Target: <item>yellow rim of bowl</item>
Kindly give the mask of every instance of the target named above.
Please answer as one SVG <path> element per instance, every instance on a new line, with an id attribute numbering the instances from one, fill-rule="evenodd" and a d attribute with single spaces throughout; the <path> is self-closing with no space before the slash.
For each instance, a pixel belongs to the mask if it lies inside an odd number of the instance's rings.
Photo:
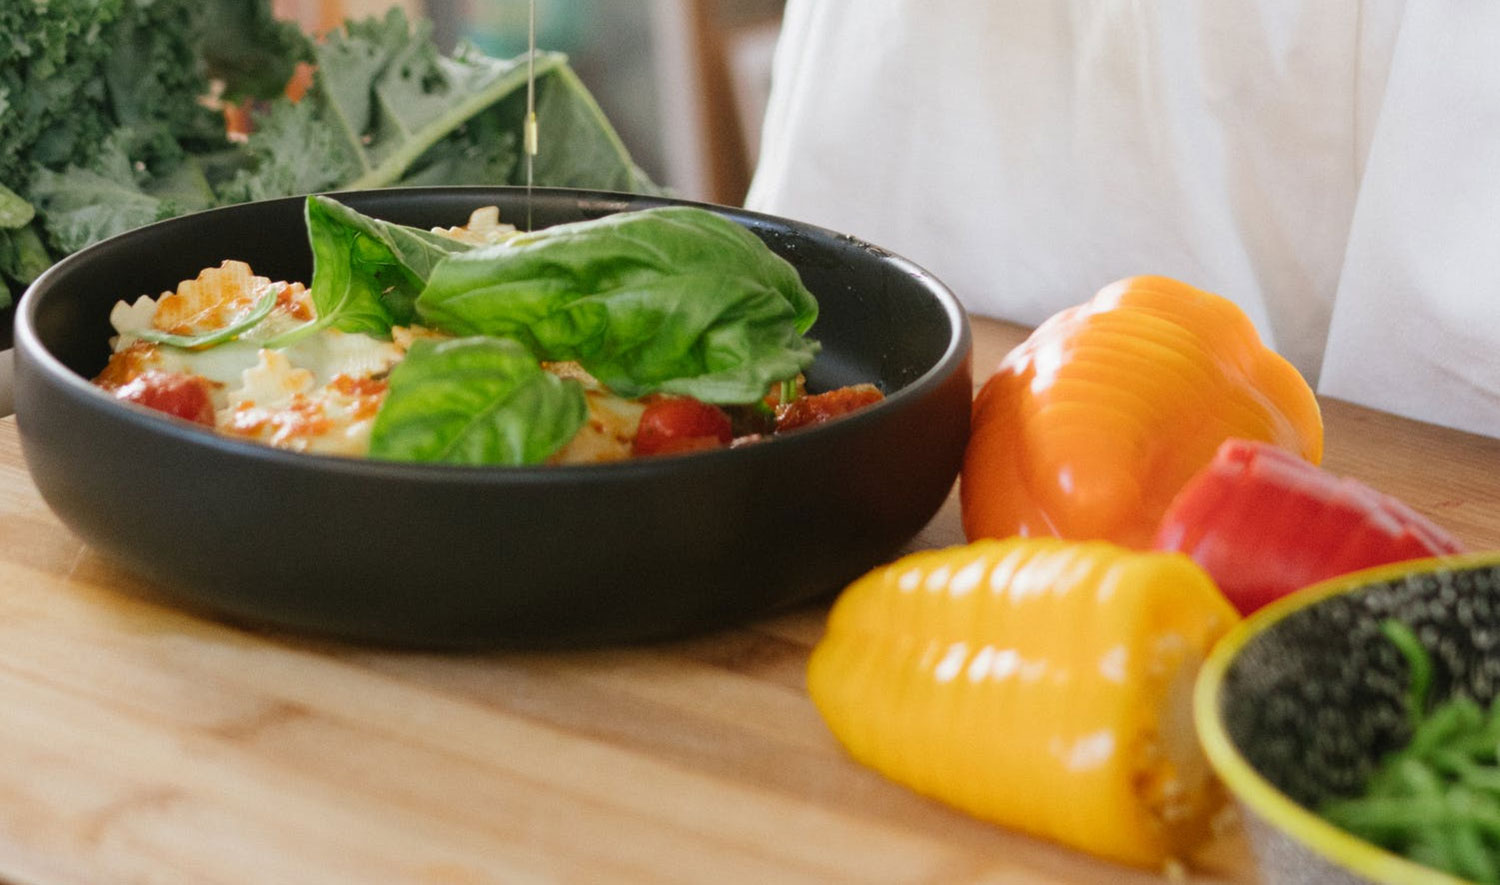
<path id="1" fill-rule="evenodd" d="M 1368 879 L 1386 885 L 1450 885 L 1465 881 L 1406 859 L 1344 831 L 1301 806 L 1261 776 L 1239 752 L 1225 730 L 1218 709 L 1223 680 L 1231 663 L 1248 642 L 1295 612 L 1331 597 L 1365 586 L 1420 573 L 1469 569 L 1500 564 L 1500 550 L 1416 560 L 1381 566 L 1330 579 L 1287 596 L 1258 611 L 1240 623 L 1216 644 L 1200 671 L 1194 690 L 1194 717 L 1199 739 L 1213 769 L 1236 797 L 1269 824 L 1317 854 Z"/>

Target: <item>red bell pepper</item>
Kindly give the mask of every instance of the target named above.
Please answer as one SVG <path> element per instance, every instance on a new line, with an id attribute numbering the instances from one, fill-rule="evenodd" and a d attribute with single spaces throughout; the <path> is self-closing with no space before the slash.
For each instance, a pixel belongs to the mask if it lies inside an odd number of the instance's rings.
<path id="1" fill-rule="evenodd" d="M 1153 543 L 1154 550 L 1185 552 L 1211 575 L 1227 598 L 1245 615 L 1290 592 L 1334 576 L 1385 563 L 1462 552 L 1461 542 L 1402 502 L 1351 479 L 1336 476 L 1278 447 L 1243 439 L 1230 439 L 1221 445 L 1212 461 L 1183 486 L 1164 514 Z"/>

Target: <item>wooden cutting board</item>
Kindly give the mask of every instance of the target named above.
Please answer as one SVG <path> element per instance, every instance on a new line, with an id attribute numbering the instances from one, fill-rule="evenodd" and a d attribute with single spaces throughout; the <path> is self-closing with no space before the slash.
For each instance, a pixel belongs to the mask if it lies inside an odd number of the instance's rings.
<path id="1" fill-rule="evenodd" d="M 158 605 L 148 587 L 87 549 L 50 516 L 24 469 L 13 419 L 0 421 L 0 881 L 75 883 L 474 883 L 539 881 L 1132 883 L 1159 879 L 989 826 L 916 796 L 847 760 L 827 732 L 805 694 L 803 667 L 822 630 L 823 605 L 689 641 L 584 653 L 447 655 L 380 652 L 241 629 Z M 1330 401 L 1327 466 L 1405 498 L 1479 548 L 1500 545 L 1500 441 L 1446 431 Z M 1245 883 L 1256 881 L 1243 839 L 1233 831 L 1193 859 L 1192 882 Z M 984 376 L 1022 333 L 1013 327 L 976 322 L 976 375 Z M 912 546 L 939 546 L 962 541 L 952 499 Z"/>

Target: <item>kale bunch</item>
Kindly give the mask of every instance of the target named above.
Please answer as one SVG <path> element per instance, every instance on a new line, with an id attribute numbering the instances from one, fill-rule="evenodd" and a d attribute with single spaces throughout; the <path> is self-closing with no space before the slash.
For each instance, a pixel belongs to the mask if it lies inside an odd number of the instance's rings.
<path id="1" fill-rule="evenodd" d="M 112 233 L 211 204 L 214 196 L 193 158 L 231 151 L 221 115 L 204 103 L 217 77 L 234 74 L 233 88 L 245 95 L 264 94 L 270 80 L 289 75 L 297 59 L 310 56 L 310 44 L 290 25 L 273 20 L 268 4 L 254 0 L 23 0 L 0 3 L 0 306 L 58 257 Z M 231 48 L 247 44 L 259 48 L 249 57 Z"/>
<path id="2" fill-rule="evenodd" d="M 317 42 L 272 16 L 268 0 L 6 0 L 0 3 L 0 307 L 57 259 L 98 240 L 157 220 L 228 203 L 337 189 L 425 184 L 519 184 L 525 181 L 518 137 L 525 111 L 527 59 L 492 59 L 466 44 L 447 56 L 436 50 L 427 21 L 409 22 L 398 8 L 382 19 L 352 21 Z M 655 192 L 563 55 L 545 52 L 535 61 L 541 153 L 535 160 L 535 184 Z M 248 139 L 230 140 L 218 101 L 253 101 L 255 129 Z M 313 85 L 296 101 L 283 90 L 299 61 L 314 65 Z"/>

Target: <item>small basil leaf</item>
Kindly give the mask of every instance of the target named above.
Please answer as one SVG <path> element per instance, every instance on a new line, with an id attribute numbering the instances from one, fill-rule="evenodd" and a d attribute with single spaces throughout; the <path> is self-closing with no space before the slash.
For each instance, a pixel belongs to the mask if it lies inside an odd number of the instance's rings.
<path id="1" fill-rule="evenodd" d="M 661 207 L 555 227 L 445 258 L 435 267 L 415 306 L 422 321 L 458 334 L 483 334 L 515 338 L 544 360 L 577 360 L 598 380 L 621 396 L 636 397 L 659 391 L 689 395 L 715 403 L 744 403 L 762 398 L 773 383 L 792 377 L 812 363 L 818 347 L 801 336 L 816 318 L 817 304 L 792 266 L 771 251 L 754 234 L 728 218 L 696 207 Z"/>
<path id="2" fill-rule="evenodd" d="M 285 283 L 268 288 L 245 316 L 225 327 L 197 335 L 183 335 L 164 332 L 153 329 L 146 329 L 133 333 L 138 337 L 152 342 L 190 350 L 203 350 L 236 338 L 244 333 L 266 318 L 275 307 L 279 295 L 285 288 Z"/>
<path id="3" fill-rule="evenodd" d="M 514 341 L 483 336 L 437 342 L 423 339 L 414 343 L 403 361 L 390 372 L 388 393 L 372 428 L 370 456 L 398 460 L 478 465 L 514 465 L 540 463 L 572 439 L 587 418 L 587 407 L 581 384 L 546 372 L 526 349 Z"/>
<path id="4" fill-rule="evenodd" d="M 387 338 L 393 325 L 410 324 L 414 315 L 413 304 L 435 265 L 447 255 L 467 250 L 471 246 L 443 235 L 368 217 L 330 198 L 316 195 L 308 197 L 305 214 L 314 260 L 314 273 L 309 291 L 318 319 L 266 342 L 267 347 L 284 347 L 330 325 L 344 332 L 359 332 Z"/>

